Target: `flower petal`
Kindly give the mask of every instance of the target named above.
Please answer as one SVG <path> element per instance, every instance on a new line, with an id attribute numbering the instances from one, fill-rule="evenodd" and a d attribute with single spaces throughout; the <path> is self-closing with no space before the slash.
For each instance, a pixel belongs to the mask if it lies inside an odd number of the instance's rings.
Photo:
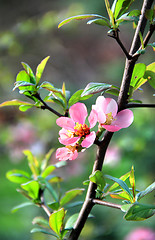
<path id="1" fill-rule="evenodd" d="M 94 142 L 96 137 L 96 133 L 94 131 L 92 132 L 88 135 L 86 137 L 82 142 L 82 144 L 81 142 L 82 147 L 89 148 Z"/>
<path id="2" fill-rule="evenodd" d="M 77 123 L 84 124 L 85 122 L 85 120 L 88 114 L 87 113 L 87 109 L 85 105 L 86 104 L 80 103 L 79 102 L 75 104 L 70 107 L 69 112 L 70 115 L 74 122 L 79 122 Z"/>
<path id="3" fill-rule="evenodd" d="M 88 116 L 88 120 L 90 124 L 90 128 L 93 128 L 96 124 L 98 119 L 97 116 L 98 116 L 96 111 L 93 109 L 92 108 L 92 112 L 91 110 L 89 117 Z"/>
<path id="4" fill-rule="evenodd" d="M 129 127 L 132 123 L 134 118 L 133 113 L 131 110 L 127 109 L 121 111 L 117 114 L 116 119 L 116 120 L 112 122 L 112 124 L 110 125 L 116 126 L 121 128 L 125 128 Z"/>
<path id="5" fill-rule="evenodd" d="M 74 152 L 73 152 L 67 148 L 65 147 L 61 147 L 63 148 L 58 148 L 56 151 L 56 158 L 59 158 L 60 161 L 73 160 L 77 158 L 78 157 L 78 153 L 76 149 Z"/>
<path id="6" fill-rule="evenodd" d="M 70 130 L 74 130 L 75 123 L 74 122 L 71 118 L 65 117 L 61 117 L 56 120 L 57 125 L 63 128 Z"/>
<path id="7" fill-rule="evenodd" d="M 110 132 L 115 132 L 120 130 L 121 128 L 121 127 L 110 125 L 103 125 L 101 126 Z"/>
<path id="8" fill-rule="evenodd" d="M 62 137 L 58 138 L 60 143 L 64 145 L 74 145 L 78 140 L 79 142 L 80 137 L 75 137 L 69 138 L 71 137 L 65 138 L 60 138 Z"/>
<path id="9" fill-rule="evenodd" d="M 111 112 L 113 117 L 115 117 L 117 113 L 118 109 L 118 107 L 117 103 L 114 99 L 110 98 L 105 98 L 104 102 L 103 103 L 103 110 L 105 114 L 110 113 Z"/>

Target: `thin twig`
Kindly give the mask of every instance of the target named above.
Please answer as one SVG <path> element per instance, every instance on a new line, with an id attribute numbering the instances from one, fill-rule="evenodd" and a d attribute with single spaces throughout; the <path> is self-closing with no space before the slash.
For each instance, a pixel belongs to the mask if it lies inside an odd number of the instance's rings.
<path id="1" fill-rule="evenodd" d="M 46 109 L 53 113 L 59 117 L 64 116 L 52 108 L 45 102 L 44 101 L 37 92 L 34 96 L 41 102 L 42 102 L 43 106 L 42 105 L 41 109 Z"/>
<path id="2" fill-rule="evenodd" d="M 100 200 L 98 199 L 93 199 L 93 203 L 96 204 L 105 206 L 118 209 L 121 209 L 122 206 L 121 205 L 109 202 Z"/>
<path id="3" fill-rule="evenodd" d="M 43 208 L 43 209 L 49 217 L 51 215 L 51 213 L 45 204 L 40 204 L 40 207 Z"/>
<path id="4" fill-rule="evenodd" d="M 132 57 L 128 52 L 122 42 L 119 37 L 119 31 L 117 30 L 112 32 L 114 33 L 111 35 L 110 34 L 107 36 L 114 38 L 117 42 L 121 48 L 125 55 L 128 60 L 132 59 Z"/>
<path id="5" fill-rule="evenodd" d="M 155 108 L 155 104 L 151 104 L 139 103 L 130 103 L 128 104 L 127 104 L 125 108 Z"/>

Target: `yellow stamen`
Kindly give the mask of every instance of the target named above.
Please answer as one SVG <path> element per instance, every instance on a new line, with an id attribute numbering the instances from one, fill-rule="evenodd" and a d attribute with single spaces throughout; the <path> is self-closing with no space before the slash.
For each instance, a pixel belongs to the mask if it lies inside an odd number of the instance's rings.
<path id="1" fill-rule="evenodd" d="M 90 134 L 90 129 L 86 124 L 82 124 L 76 123 L 76 126 L 74 127 L 75 131 L 75 134 L 76 136 L 85 137 L 85 136 Z"/>
<path id="2" fill-rule="evenodd" d="M 111 124 L 113 120 L 112 112 L 108 113 L 106 115 L 106 120 L 104 124 L 105 125 L 111 125 Z"/>

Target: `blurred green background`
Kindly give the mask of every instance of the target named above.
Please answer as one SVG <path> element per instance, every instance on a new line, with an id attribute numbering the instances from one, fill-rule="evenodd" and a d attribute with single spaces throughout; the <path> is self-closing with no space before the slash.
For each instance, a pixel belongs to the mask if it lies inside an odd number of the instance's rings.
<path id="1" fill-rule="evenodd" d="M 73 93 L 78 89 L 82 89 L 90 82 L 105 82 L 119 86 L 121 81 L 124 65 L 124 56 L 121 50 L 114 40 L 107 36 L 107 29 L 101 27 L 96 25 L 86 25 L 85 21 L 72 22 L 60 29 L 57 28 L 58 23 L 65 18 L 73 15 L 87 13 L 94 13 L 101 14 L 106 16 L 104 1 L 100 0 L 96 1 L 90 0 L 85 1 L 63 0 L 52 1 L 52 0 L 15 1 L 11 0 L 0 0 L 0 14 L 1 18 L 0 25 L 0 102 L 17 98 L 25 100 L 22 96 L 19 96 L 18 91 L 12 91 L 16 75 L 22 68 L 20 62 L 24 61 L 30 65 L 34 71 L 36 67 L 42 59 L 49 55 L 51 57 L 46 67 L 42 80 L 52 82 L 54 86 L 60 88 L 63 82 L 67 83 L 65 87 Z M 22 153 L 22 149 L 29 149 L 38 156 L 42 156 L 52 147 L 56 148 L 61 146 L 58 142 L 58 135 L 59 127 L 55 125 L 56 117 L 49 112 L 34 109 L 23 113 L 16 108 L 10 107 L 0 109 L 0 188 L 1 192 L 0 203 L 0 239 L 5 240 L 11 239 L 14 240 L 36 240 L 53 239 L 41 234 L 29 234 L 32 227 L 32 221 L 35 216 L 41 215 L 45 216 L 44 212 L 38 208 L 28 207 L 11 214 L 11 209 L 25 200 L 23 196 L 16 192 L 16 185 L 10 182 L 6 179 L 5 174 L 8 170 L 16 168 L 21 169 L 27 169 L 27 163 Z M 155 114 L 153 109 L 134 109 L 134 115 L 135 119 L 133 124 L 127 129 L 122 130 L 114 135 L 106 159 L 103 171 L 107 174 L 119 177 L 130 170 L 133 164 L 135 169 L 137 187 L 140 191 L 144 189 L 153 182 L 154 167 L 155 145 L 154 122 Z M 139 227 L 154 228 L 155 224 L 152 218 L 142 222 L 126 222 L 123 218 L 123 213 L 113 209 L 95 206 L 93 210 L 94 218 L 88 220 L 80 238 L 82 240 L 118 239 L 123 240 L 128 233 Z M 80 155 L 78 160 L 70 161 L 67 166 L 60 170 L 59 175 L 64 177 L 65 181 L 62 185 L 62 191 L 68 190 L 72 188 L 83 187 L 82 182 L 88 179 L 90 174 L 95 156 L 95 146 Z M 132 24 L 128 24 L 121 27 L 120 36 L 126 47 L 129 49 L 134 32 L 132 28 Z M 146 103 L 153 103 L 154 99 L 153 95 L 153 91 L 150 86 L 146 84 L 143 88 L 143 93 L 137 93 L 135 98 L 141 100 Z M 151 47 L 145 55 L 140 57 L 139 61 L 149 65 L 152 62 L 154 57 Z M 152 204 L 154 200 L 153 192 L 142 201 Z M 92 98 L 85 103 L 90 107 L 95 102 L 95 98 Z M 142 1 L 137 1 L 133 4 L 132 8 L 141 6 Z M 50 162 L 56 162 L 54 153 Z M 80 209 L 72 209 L 73 213 Z"/>

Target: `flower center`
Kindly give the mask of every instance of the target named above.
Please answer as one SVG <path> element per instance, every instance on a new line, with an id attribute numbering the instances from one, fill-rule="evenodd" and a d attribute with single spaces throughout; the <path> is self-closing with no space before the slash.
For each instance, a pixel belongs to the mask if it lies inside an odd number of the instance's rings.
<path id="1" fill-rule="evenodd" d="M 69 145 L 65 147 L 74 153 L 75 149 L 76 151 L 76 146 L 73 146 Z"/>
<path id="2" fill-rule="evenodd" d="M 90 134 L 90 129 L 86 124 L 82 124 L 76 123 L 76 126 L 74 127 L 75 131 L 75 135 L 78 136 L 83 137 L 87 137 L 85 136 Z"/>
<path id="3" fill-rule="evenodd" d="M 113 120 L 112 112 L 108 113 L 106 115 L 106 120 L 104 124 L 105 125 L 111 125 L 111 124 Z"/>

